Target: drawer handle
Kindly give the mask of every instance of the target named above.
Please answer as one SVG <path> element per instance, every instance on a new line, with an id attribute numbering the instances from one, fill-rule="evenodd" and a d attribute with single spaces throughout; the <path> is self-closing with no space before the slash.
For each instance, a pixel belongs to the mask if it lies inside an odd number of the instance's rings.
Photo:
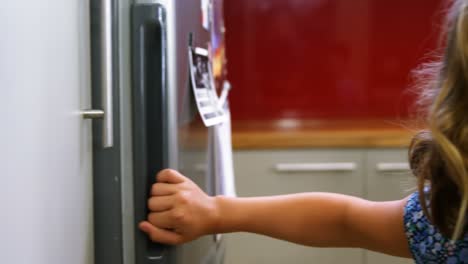
<path id="1" fill-rule="evenodd" d="M 406 162 L 402 162 L 400 163 L 378 163 L 376 167 L 377 167 L 377 171 L 382 172 L 406 172 L 410 171 L 410 167 L 408 163 Z"/>
<path id="2" fill-rule="evenodd" d="M 276 171 L 281 172 L 350 172 L 356 170 L 357 166 L 356 163 L 350 162 L 344 162 L 340 163 L 280 163 L 275 165 Z"/>

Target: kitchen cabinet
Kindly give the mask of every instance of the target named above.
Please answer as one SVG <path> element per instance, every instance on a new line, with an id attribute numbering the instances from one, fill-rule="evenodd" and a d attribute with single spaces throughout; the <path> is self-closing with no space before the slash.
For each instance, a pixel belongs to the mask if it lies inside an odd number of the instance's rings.
<path id="1" fill-rule="evenodd" d="M 237 190 L 239 197 L 288 194 L 303 192 L 332 192 L 356 196 L 374 200 L 381 200 L 400 199 L 412 191 L 414 186 L 414 179 L 410 176 L 406 160 L 407 156 L 406 150 L 402 148 L 382 149 L 355 149 L 257 150 L 239 150 L 234 153 L 234 160 Z M 226 235 L 227 245 L 226 264 L 282 263 L 295 264 L 310 263 L 333 264 L 337 263 L 366 264 L 378 263 L 383 264 L 400 264 L 413 263 L 409 260 L 402 259 L 358 249 L 327 249 L 306 247 L 253 234 L 236 233 Z"/>
<path id="2" fill-rule="evenodd" d="M 239 151 L 234 153 L 235 168 L 238 196 L 253 196 L 276 195 L 292 193 L 320 191 L 341 193 L 358 196 L 363 196 L 363 166 L 364 156 L 362 151 L 352 150 L 337 151 L 333 150 L 275 151 L 264 150 L 266 151 Z M 363 263 L 364 251 L 359 249 L 319 249 L 301 246 L 253 234 L 238 233 L 226 235 L 227 241 L 226 264 L 253 264 L 260 263 L 281 264 L 285 263 L 292 264 L 319 263 L 324 264 L 347 263 Z"/>

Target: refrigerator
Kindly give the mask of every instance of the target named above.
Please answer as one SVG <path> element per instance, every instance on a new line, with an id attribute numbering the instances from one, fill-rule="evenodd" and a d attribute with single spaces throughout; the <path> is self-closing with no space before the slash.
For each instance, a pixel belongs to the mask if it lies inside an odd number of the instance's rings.
<path id="1" fill-rule="evenodd" d="M 115 111 L 121 113 L 120 123 L 113 136 L 118 138 L 114 147 L 115 154 L 108 153 L 108 148 L 102 148 L 106 142 L 95 142 L 94 156 L 94 188 L 95 254 L 97 263 L 167 264 L 175 263 L 218 264 L 223 262 L 225 247 L 222 237 L 215 235 L 206 236 L 184 245 L 172 247 L 151 242 L 136 226 L 148 216 L 147 201 L 150 189 L 158 172 L 166 168 L 176 169 L 188 177 L 210 195 L 219 194 L 223 173 L 215 173 L 219 161 L 215 159 L 216 141 L 209 138 L 214 136 L 214 127 L 206 127 L 200 117 L 194 97 L 189 70 L 189 46 L 208 49 L 211 44 L 210 17 L 213 6 L 223 4 L 219 1 L 191 0 L 152 0 L 120 1 L 100 0 L 92 4 L 91 45 L 94 61 L 92 71 L 94 90 L 99 92 L 93 97 L 97 106 L 104 101 L 101 95 L 103 86 L 110 85 L 101 79 L 106 69 L 116 77 L 107 79 L 121 83 L 113 85 L 123 87 L 122 98 L 115 102 L 121 109 Z M 114 66 L 106 68 L 105 56 L 101 55 L 106 52 L 121 63 L 107 62 Z M 94 127 L 94 135 L 105 134 L 104 121 Z M 106 49 L 103 44 L 108 36 L 110 46 Z M 123 177 L 119 179 L 114 176 L 119 174 Z"/>
<path id="2" fill-rule="evenodd" d="M 208 0 L 61 0 L 35 1 L 6 1 L 0 10 L 0 33 L 3 37 L 0 43 L 0 85 L 1 89 L 0 108 L 6 115 L 0 131 L 2 179 L 0 198 L 2 213 L 0 220 L 0 258 L 2 263 L 87 264 L 170 264 L 174 263 L 213 264 L 223 263 L 225 248 L 223 236 L 209 235 L 181 246 L 169 246 L 153 243 L 137 228 L 137 223 L 146 218 L 149 189 L 160 169 L 171 168 L 181 171 L 210 195 L 221 194 L 223 182 L 223 167 L 217 154 L 216 128 L 204 126 L 198 112 L 190 85 L 188 55 L 188 44 L 207 49 L 212 37 L 205 23 L 213 7 L 223 2 Z"/>

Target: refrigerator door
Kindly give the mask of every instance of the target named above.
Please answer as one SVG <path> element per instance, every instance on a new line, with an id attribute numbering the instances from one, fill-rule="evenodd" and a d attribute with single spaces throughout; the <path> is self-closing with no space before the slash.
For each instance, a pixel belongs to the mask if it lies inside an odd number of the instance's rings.
<path id="1" fill-rule="evenodd" d="M 214 194 L 216 185 L 213 173 L 213 159 L 208 143 L 208 129 L 203 125 L 196 108 L 190 84 L 188 54 L 189 39 L 192 38 L 194 46 L 207 48 L 209 37 L 208 31 L 204 30 L 200 21 L 201 2 L 197 0 L 175 0 L 170 1 L 137 1 L 132 8 L 132 31 L 133 119 L 133 152 L 135 227 L 139 221 L 146 219 L 148 213 L 146 206 L 150 187 L 154 183 L 157 172 L 165 168 L 177 169 L 190 178 L 209 194 Z M 222 242 L 216 242 L 213 236 L 206 236 L 180 247 L 170 247 L 150 242 L 145 234 L 135 229 L 135 252 L 137 264 L 164 263 L 222 263 Z"/>
<path id="2" fill-rule="evenodd" d="M 177 111 L 172 111 L 179 116 L 171 118 L 177 118 L 177 137 L 172 141 L 177 142 L 177 158 L 178 164 L 171 164 L 196 183 L 206 192 L 211 195 L 216 195 L 216 186 L 214 149 L 210 142 L 213 136 L 202 122 L 195 103 L 190 83 L 187 50 L 190 36 L 192 36 L 192 47 L 208 48 L 210 40 L 210 32 L 205 29 L 200 21 L 202 16 L 202 9 L 208 11 L 205 15 L 210 16 L 206 4 L 211 4 L 210 0 L 177 0 L 175 1 L 168 1 L 173 3 L 172 11 L 168 11 L 167 19 L 176 25 L 168 30 L 168 47 L 176 47 L 175 51 L 168 49 L 170 59 L 168 62 L 170 73 L 168 78 L 173 80 L 176 93 L 173 99 L 177 99 Z M 195 241 L 176 248 L 176 263 L 184 264 L 189 263 L 203 264 L 207 263 L 214 264 L 223 263 L 224 245 L 222 239 L 217 240 L 215 236 L 206 236 Z M 173 46 L 169 38 L 173 38 Z"/>

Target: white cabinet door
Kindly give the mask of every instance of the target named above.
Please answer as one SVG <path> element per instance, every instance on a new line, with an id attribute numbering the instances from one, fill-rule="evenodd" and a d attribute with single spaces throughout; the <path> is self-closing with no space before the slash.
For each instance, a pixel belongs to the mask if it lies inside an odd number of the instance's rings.
<path id="1" fill-rule="evenodd" d="M 234 154 L 234 160 L 237 189 L 239 196 L 256 196 L 318 191 L 327 192 L 334 192 L 358 196 L 362 196 L 363 190 L 362 151 L 338 150 L 317 150 L 287 151 L 239 151 Z M 359 264 L 363 262 L 363 251 L 356 249 L 318 249 L 306 247 L 253 234 L 231 234 L 226 236 L 227 243 L 226 264 L 255 264 L 259 263 L 280 264 L 299 264 L 312 263 L 331 264 L 340 263 Z"/>
<path id="2" fill-rule="evenodd" d="M 37 1 L 2 1 L 0 12 L 0 109 L 2 116 L 0 128 L 0 209 L 0 262 L 20 264 L 32 263 L 45 264 L 91 264 L 93 255 L 91 153 L 91 122 L 83 120 L 79 113 L 81 109 L 89 107 L 90 88 L 89 63 L 88 1 L 76 0 L 59 0 Z"/>
<path id="3" fill-rule="evenodd" d="M 371 150 L 367 152 L 367 193 L 368 199 L 376 201 L 387 201 L 401 199 L 410 194 L 415 189 L 415 178 L 411 173 L 408 167 L 407 149 L 381 149 L 379 150 Z M 368 251 L 366 251 L 366 263 L 371 264 L 375 263 L 382 264 L 404 264 L 415 263 L 412 260 L 394 257 Z M 403 218 L 402 220 L 402 229 L 403 227 Z"/>

